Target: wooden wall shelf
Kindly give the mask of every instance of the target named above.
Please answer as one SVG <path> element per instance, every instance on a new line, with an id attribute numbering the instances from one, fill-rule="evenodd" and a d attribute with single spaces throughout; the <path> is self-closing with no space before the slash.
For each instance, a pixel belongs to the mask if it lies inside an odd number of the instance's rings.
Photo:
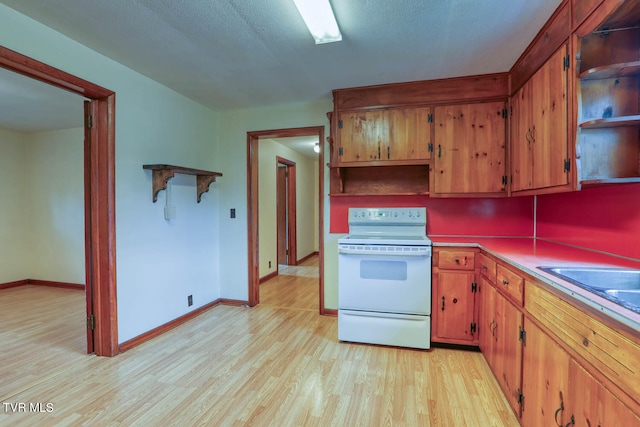
<path id="1" fill-rule="evenodd" d="M 623 116 L 600 119 L 591 120 L 584 122 L 579 125 L 581 129 L 593 129 L 606 128 L 623 127 L 640 126 L 640 115 L 634 115 L 630 116 Z"/>
<path id="2" fill-rule="evenodd" d="M 148 164 L 143 166 L 143 169 L 152 170 L 152 182 L 153 202 L 156 202 L 159 191 L 167 189 L 168 180 L 174 177 L 176 173 L 188 175 L 195 175 L 197 180 L 197 202 L 200 203 L 202 194 L 208 191 L 211 183 L 215 182 L 216 178 L 222 176 L 222 173 L 177 166 L 164 164 Z"/>
<path id="3" fill-rule="evenodd" d="M 590 80 L 614 78 L 627 77 L 638 75 L 640 75 L 640 61 L 634 61 L 622 63 L 614 64 L 592 68 L 581 73 L 579 77 L 582 80 Z"/>

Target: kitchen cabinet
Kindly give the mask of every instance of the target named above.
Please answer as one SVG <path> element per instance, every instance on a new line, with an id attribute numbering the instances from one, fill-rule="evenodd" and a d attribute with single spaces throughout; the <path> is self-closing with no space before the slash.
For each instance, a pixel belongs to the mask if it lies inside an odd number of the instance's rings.
<path id="1" fill-rule="evenodd" d="M 529 320 L 525 320 L 526 342 L 523 348 L 523 359 L 522 394 L 525 398 L 522 408 L 521 424 L 525 427 L 554 426 L 558 425 L 565 426 L 571 421 L 565 406 L 568 392 L 569 376 L 569 355 L 541 329 Z"/>
<path id="2" fill-rule="evenodd" d="M 486 102 L 471 104 L 438 106 L 434 108 L 434 163 L 431 196 L 439 196 L 464 194 L 501 196 L 506 194 L 507 187 L 506 172 L 506 111 L 504 102 Z"/>
<path id="3" fill-rule="evenodd" d="M 412 164 L 423 164 L 431 158 L 431 107 L 420 107 L 418 108 L 378 109 L 344 112 L 339 115 L 338 128 L 339 139 L 338 156 L 338 165 L 344 166 L 356 163 L 367 162 L 375 164 L 383 164 L 387 162 L 408 162 Z"/>
<path id="4" fill-rule="evenodd" d="M 640 417 L 635 414 L 579 364 L 575 360 L 571 360 L 569 366 L 569 373 L 568 396 L 565 406 L 565 414 L 562 425 L 569 425 L 572 421 L 574 426 L 590 426 L 623 427 L 640 426 Z"/>
<path id="5" fill-rule="evenodd" d="M 433 261 L 434 265 L 432 280 L 432 341 L 444 343 L 470 345 L 477 344 L 476 304 L 475 299 L 477 287 L 475 279 L 475 251 L 463 249 L 446 249 L 434 248 Z"/>
<path id="6" fill-rule="evenodd" d="M 545 189 L 567 185 L 569 181 L 570 160 L 568 149 L 568 78 L 569 64 L 568 47 L 565 43 L 546 62 L 519 90 L 511 100 L 511 192 Z"/>
<path id="7" fill-rule="evenodd" d="M 577 156 L 578 186 L 640 182 L 640 4 L 636 1 L 624 1 L 619 8 L 593 29 L 580 27 L 576 39 L 576 69 L 578 77 L 576 84 L 578 106 L 576 150 Z M 600 7 L 609 11 L 606 3 Z"/>

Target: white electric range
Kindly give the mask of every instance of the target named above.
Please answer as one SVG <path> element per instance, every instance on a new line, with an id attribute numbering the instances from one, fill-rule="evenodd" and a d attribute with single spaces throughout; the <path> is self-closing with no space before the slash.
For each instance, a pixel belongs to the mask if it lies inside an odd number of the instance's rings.
<path id="1" fill-rule="evenodd" d="M 338 241 L 338 336 L 339 340 L 425 349 L 430 348 L 431 280 L 431 242 L 426 235 L 426 208 L 349 208 L 349 234 Z"/>

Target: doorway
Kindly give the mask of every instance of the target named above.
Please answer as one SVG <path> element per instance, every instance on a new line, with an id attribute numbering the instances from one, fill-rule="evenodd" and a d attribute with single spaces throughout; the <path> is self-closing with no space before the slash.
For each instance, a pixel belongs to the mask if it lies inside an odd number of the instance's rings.
<path id="1" fill-rule="evenodd" d="M 249 306 L 256 306 L 260 301 L 259 245 L 258 228 L 259 219 L 258 212 L 259 201 L 258 170 L 258 152 L 261 140 L 293 137 L 314 136 L 319 143 L 318 164 L 318 191 L 316 195 L 318 199 L 318 250 L 319 254 L 318 261 L 319 276 L 318 287 L 318 303 L 320 315 L 324 313 L 323 250 L 324 208 L 323 203 L 324 183 L 324 170 L 323 166 L 324 158 L 323 148 L 324 132 L 324 126 L 309 127 L 247 132 L 247 171 L 248 183 L 247 194 L 248 216 L 248 273 L 249 279 L 248 288 Z"/>
<path id="2" fill-rule="evenodd" d="M 297 220 L 296 209 L 296 163 L 278 156 L 276 157 L 277 169 L 276 204 L 277 210 L 277 262 L 278 266 L 283 265 L 287 266 L 292 265 L 297 265 L 297 241 L 296 224 Z"/>
<path id="3" fill-rule="evenodd" d="M 113 356 L 118 355 L 115 253 L 115 172 L 115 93 L 109 90 L 11 50 L 0 45 L 0 67 L 71 92 L 90 100 L 85 109 L 84 187 L 85 219 L 85 261 L 86 279 L 87 345 L 87 352 L 102 356 Z"/>

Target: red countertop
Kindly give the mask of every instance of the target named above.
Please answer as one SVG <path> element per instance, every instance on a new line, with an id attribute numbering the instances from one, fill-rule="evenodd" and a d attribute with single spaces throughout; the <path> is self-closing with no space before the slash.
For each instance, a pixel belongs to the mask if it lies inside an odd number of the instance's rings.
<path id="1" fill-rule="evenodd" d="M 538 269 L 539 266 L 575 266 L 640 268 L 640 262 L 630 259 L 619 257 L 601 252 L 583 249 L 534 238 L 498 238 L 447 236 L 429 235 L 434 247 L 459 246 L 479 247 L 498 258 L 508 263 L 541 281 L 573 297 L 632 328 L 640 332 L 640 314 L 588 291 L 578 286 Z"/>

